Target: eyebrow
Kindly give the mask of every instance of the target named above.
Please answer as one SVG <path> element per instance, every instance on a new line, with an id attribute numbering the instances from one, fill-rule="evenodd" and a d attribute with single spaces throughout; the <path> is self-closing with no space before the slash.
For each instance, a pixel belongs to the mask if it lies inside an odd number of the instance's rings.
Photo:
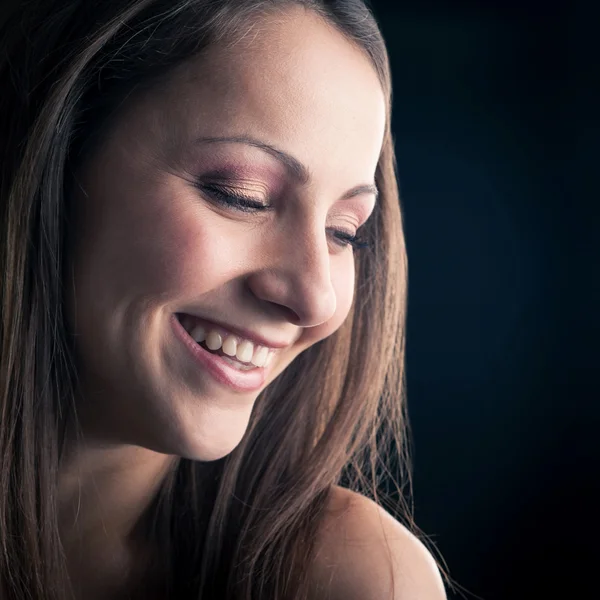
<path id="1" fill-rule="evenodd" d="M 255 147 L 267 153 L 283 164 L 292 177 L 302 185 L 307 185 L 311 180 L 311 174 L 309 169 L 297 159 L 291 155 L 271 145 L 250 136 L 243 135 L 241 136 L 211 136 L 196 138 L 194 142 L 199 144 L 222 143 L 239 143 Z M 377 187 L 374 183 L 356 185 L 344 194 L 341 199 L 348 199 L 363 194 L 372 194 L 377 198 L 379 194 Z"/>

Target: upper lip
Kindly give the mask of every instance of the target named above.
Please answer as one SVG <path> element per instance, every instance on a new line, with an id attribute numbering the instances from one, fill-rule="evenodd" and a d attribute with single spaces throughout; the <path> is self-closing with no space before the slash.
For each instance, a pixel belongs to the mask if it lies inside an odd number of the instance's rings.
<path id="1" fill-rule="evenodd" d="M 243 328 L 228 324 L 228 323 L 210 318 L 211 319 L 189 312 L 180 314 L 186 314 L 191 316 L 213 324 L 230 332 L 233 334 L 250 341 L 257 345 L 275 349 L 283 348 L 291 345 L 292 341 L 278 341 L 261 335 Z"/>

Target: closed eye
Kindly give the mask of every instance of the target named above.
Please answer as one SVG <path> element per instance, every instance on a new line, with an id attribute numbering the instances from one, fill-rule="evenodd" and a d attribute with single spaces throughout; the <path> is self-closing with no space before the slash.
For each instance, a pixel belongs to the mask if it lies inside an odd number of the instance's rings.
<path id="1" fill-rule="evenodd" d="M 199 189 L 219 203 L 243 212 L 252 212 L 269 210 L 272 207 L 253 197 L 235 192 L 225 187 L 203 184 L 198 184 Z M 334 241 L 338 246 L 345 247 L 351 247 L 354 249 L 363 249 L 371 245 L 363 238 L 350 232 L 339 229 L 331 228 L 327 230 L 333 234 Z"/>
<path id="2" fill-rule="evenodd" d="M 244 212 L 252 212 L 256 211 L 267 210 L 272 207 L 253 197 L 235 192 L 225 187 L 204 184 L 198 185 L 199 189 L 205 193 L 217 202 Z"/>
<path id="3" fill-rule="evenodd" d="M 342 230 L 330 229 L 330 230 L 334 235 L 335 243 L 343 247 L 350 246 L 354 249 L 361 249 L 369 247 L 371 245 L 365 239 L 357 235 Z"/>

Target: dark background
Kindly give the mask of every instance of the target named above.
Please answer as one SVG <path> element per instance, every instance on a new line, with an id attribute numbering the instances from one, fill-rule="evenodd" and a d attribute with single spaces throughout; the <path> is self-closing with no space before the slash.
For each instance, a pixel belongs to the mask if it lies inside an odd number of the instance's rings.
<path id="1" fill-rule="evenodd" d="M 599 320 L 591 308 L 599 306 L 592 247 L 600 233 L 597 187 L 592 179 L 592 140 L 598 136 L 597 103 L 588 94 L 600 21 L 584 3 L 548 3 L 385 1 L 370 2 L 389 47 L 394 87 L 393 122 L 409 259 L 409 294 L 407 352 L 408 403 L 412 426 L 416 523 L 432 538 L 457 583 L 484 600 L 600 597 L 595 567 L 597 484 L 600 426 L 597 356 Z"/>

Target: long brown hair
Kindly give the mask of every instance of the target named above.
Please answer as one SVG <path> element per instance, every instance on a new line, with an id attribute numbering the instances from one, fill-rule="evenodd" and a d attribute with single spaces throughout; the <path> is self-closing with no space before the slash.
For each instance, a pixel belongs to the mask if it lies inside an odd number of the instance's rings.
<path id="1" fill-rule="evenodd" d="M 235 40 L 254 19 L 296 3 L 318 13 L 367 54 L 379 76 L 387 101 L 387 126 L 375 177 L 380 199 L 364 230 L 372 246 L 357 253 L 355 301 L 347 320 L 336 333 L 302 353 L 257 399 L 244 440 L 227 457 L 208 464 L 180 458 L 161 488 L 148 519 L 148 534 L 160 541 L 169 582 L 168 597 L 201 599 L 280 600 L 307 598 L 307 566 L 314 554 L 314 541 L 332 486 L 341 484 L 373 499 L 411 527 L 404 391 L 404 358 L 407 264 L 390 123 L 391 85 L 387 52 L 373 15 L 361 0 L 6 0 L 0 11 L 0 291 L 0 587 L 4 599 L 59 600 L 70 590 L 58 531 L 56 511 L 57 477 L 67 418 L 73 413 L 76 374 L 64 316 L 65 264 L 68 245 L 72 174 L 107 130 L 120 104 L 132 93 L 155 86 L 175 66 L 201 52 L 207 45 Z M 395 488 L 379 497 L 383 480 Z"/>

